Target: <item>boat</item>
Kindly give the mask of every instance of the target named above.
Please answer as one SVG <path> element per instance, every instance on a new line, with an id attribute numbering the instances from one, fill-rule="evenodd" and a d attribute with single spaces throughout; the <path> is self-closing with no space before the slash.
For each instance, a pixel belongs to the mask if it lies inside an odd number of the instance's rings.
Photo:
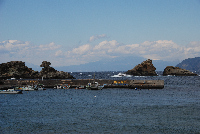
<path id="1" fill-rule="evenodd" d="M 78 86 L 74 89 L 85 89 L 85 86 L 81 85 L 82 86 Z"/>
<path id="2" fill-rule="evenodd" d="M 22 94 L 22 90 L 16 90 L 13 88 L 5 90 L 0 90 L 0 93 L 5 94 Z"/>
<path id="3" fill-rule="evenodd" d="M 37 86 L 36 84 L 35 90 L 47 90 L 45 89 L 43 84 L 38 84 Z"/>
<path id="4" fill-rule="evenodd" d="M 110 76 L 113 77 L 131 77 L 133 76 L 129 75 L 123 73 L 119 73 L 116 75 Z"/>
<path id="5" fill-rule="evenodd" d="M 62 89 L 62 84 L 58 84 L 59 85 L 55 85 L 57 86 L 53 88 L 57 89 Z"/>
<path id="6" fill-rule="evenodd" d="M 100 86 L 98 82 L 91 82 L 93 83 L 88 83 L 86 87 L 88 90 L 102 90 L 104 86 Z"/>
<path id="7" fill-rule="evenodd" d="M 37 90 L 32 86 L 28 85 L 26 86 L 21 87 L 18 89 L 25 91 L 32 91 Z"/>
<path id="8" fill-rule="evenodd" d="M 70 87 L 70 85 L 66 84 L 57 84 L 57 86 L 53 88 L 58 89 L 69 89 Z"/>
<path id="9" fill-rule="evenodd" d="M 92 83 L 89 83 L 86 85 L 86 89 L 91 90 L 102 90 L 104 86 L 99 86 L 101 85 L 97 82 L 95 82 L 95 75 L 94 73 L 94 78 Z"/>

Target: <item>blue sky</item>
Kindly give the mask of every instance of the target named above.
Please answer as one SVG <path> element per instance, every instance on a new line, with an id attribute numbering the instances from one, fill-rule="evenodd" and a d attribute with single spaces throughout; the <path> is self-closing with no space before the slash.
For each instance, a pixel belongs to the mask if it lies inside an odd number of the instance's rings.
<path id="1" fill-rule="evenodd" d="M 173 60 L 183 60 L 187 58 L 200 57 L 200 0 L 0 0 L 0 50 L 1 54 L 0 63 L 16 60 L 21 60 L 25 62 L 31 62 L 37 66 L 44 60 L 50 61 L 55 66 L 65 66 L 83 64 L 104 59 L 110 59 L 123 56 L 139 56 L 148 59 L 168 61 Z"/>

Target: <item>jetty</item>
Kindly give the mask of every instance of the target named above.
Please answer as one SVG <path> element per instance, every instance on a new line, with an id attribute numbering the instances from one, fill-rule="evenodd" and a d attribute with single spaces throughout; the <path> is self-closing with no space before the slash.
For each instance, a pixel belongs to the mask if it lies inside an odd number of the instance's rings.
<path id="1" fill-rule="evenodd" d="M 0 88 L 4 88 L 14 86 L 34 85 L 43 84 L 45 88 L 53 88 L 57 86 L 58 85 L 67 85 L 71 87 L 69 88 L 75 88 L 78 86 L 85 86 L 89 83 L 93 81 L 93 79 L 43 79 L 45 80 L 37 79 L 32 79 L 28 80 L 18 79 L 20 80 L 15 79 L 13 80 L 2 80 L 1 85 L 0 83 Z M 100 79 L 96 79 L 94 80 L 100 84 L 100 85 L 104 85 L 104 88 L 119 88 L 142 89 L 163 89 L 164 87 L 164 80 L 112 80 Z"/>

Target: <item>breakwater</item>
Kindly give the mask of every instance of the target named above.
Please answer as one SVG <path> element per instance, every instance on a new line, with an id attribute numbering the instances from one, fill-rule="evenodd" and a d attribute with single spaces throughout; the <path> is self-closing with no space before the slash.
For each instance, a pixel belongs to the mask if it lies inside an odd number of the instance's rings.
<path id="1" fill-rule="evenodd" d="M 70 85 L 71 88 L 74 88 L 78 86 L 85 86 L 89 83 L 93 82 L 93 79 L 75 79 L 77 80 L 71 79 L 55 79 L 41 80 L 37 80 L 31 79 L 33 80 L 3 80 L 1 83 L 0 87 L 2 88 L 14 86 L 34 85 L 43 84 L 45 88 L 53 88 L 57 85 Z M 164 80 L 113 80 L 99 79 L 94 80 L 100 84 L 100 85 L 104 85 L 104 88 L 131 88 L 148 89 L 160 89 L 164 88 Z"/>

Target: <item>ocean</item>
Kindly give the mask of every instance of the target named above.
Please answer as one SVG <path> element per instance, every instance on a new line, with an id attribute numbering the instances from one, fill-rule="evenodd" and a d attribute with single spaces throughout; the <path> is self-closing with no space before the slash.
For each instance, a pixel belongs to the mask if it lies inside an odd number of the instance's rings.
<path id="1" fill-rule="evenodd" d="M 95 78 L 100 79 L 116 79 L 125 80 L 127 79 L 140 80 L 144 79 L 149 80 L 164 80 L 165 84 L 164 89 L 150 89 L 152 90 L 145 89 L 139 90 L 118 88 L 98 90 L 96 91 L 84 89 L 49 89 L 42 91 L 24 91 L 23 94 L 0 94 L 0 133 L 4 134 L 23 133 L 33 133 L 42 134 L 49 133 L 107 133 L 154 133 L 158 134 L 169 133 L 200 133 L 200 76 L 150 76 L 140 77 L 136 76 L 128 77 L 110 77 L 117 74 L 120 72 L 72 72 L 73 77 L 84 79 L 89 78 L 93 78 L 95 73 Z"/>

